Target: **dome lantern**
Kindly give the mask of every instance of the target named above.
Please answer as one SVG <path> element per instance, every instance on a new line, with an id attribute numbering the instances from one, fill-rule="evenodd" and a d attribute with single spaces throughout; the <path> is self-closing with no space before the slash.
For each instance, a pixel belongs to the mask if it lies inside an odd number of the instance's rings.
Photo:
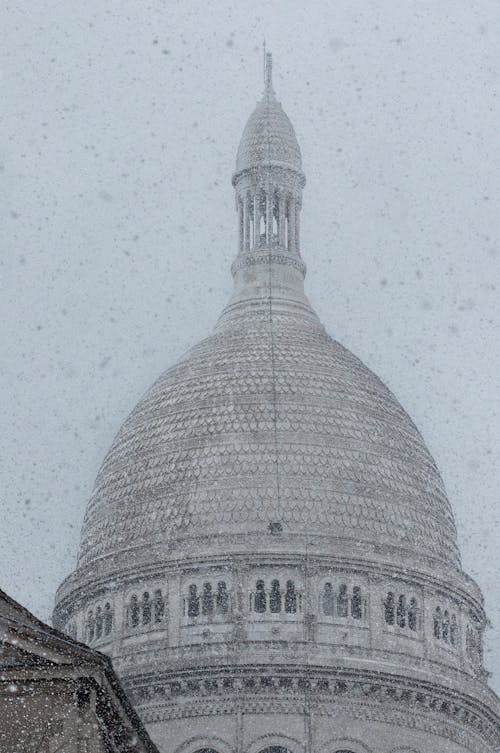
<path id="1" fill-rule="evenodd" d="M 263 96 L 246 124 L 237 153 L 236 170 L 231 181 L 235 187 L 239 226 L 239 254 L 264 250 L 271 252 L 279 251 L 300 257 L 299 222 L 302 190 L 306 180 L 302 172 L 301 153 L 292 124 L 276 98 L 272 83 L 272 53 L 265 53 L 265 87 Z"/>

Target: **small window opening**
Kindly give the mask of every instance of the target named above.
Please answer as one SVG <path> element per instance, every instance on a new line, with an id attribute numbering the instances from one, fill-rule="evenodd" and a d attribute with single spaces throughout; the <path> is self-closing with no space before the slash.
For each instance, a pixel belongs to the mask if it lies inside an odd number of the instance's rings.
<path id="1" fill-rule="evenodd" d="M 435 611 L 433 622 L 433 630 L 435 638 L 440 639 L 442 634 L 442 615 L 440 607 L 438 606 Z"/>
<path id="2" fill-rule="evenodd" d="M 351 614 L 354 619 L 362 619 L 362 610 L 361 589 L 358 585 L 353 588 L 353 592 L 351 600 Z"/>
<path id="3" fill-rule="evenodd" d="M 212 615 L 214 610 L 214 598 L 211 583 L 206 582 L 203 586 L 202 597 L 202 614 L 206 616 Z"/>
<path id="4" fill-rule="evenodd" d="M 342 584 L 339 589 L 337 600 L 337 611 L 339 617 L 348 617 L 348 601 L 347 586 L 344 584 Z"/>
<path id="5" fill-rule="evenodd" d="M 154 594 L 154 619 L 155 623 L 159 623 L 163 620 L 165 608 L 164 599 L 163 599 L 161 590 L 157 589 Z"/>
<path id="6" fill-rule="evenodd" d="M 197 617 L 199 614 L 199 598 L 197 594 L 197 586 L 194 584 L 189 585 L 188 608 L 188 617 Z"/>
<path id="7" fill-rule="evenodd" d="M 132 627 L 136 627 L 139 625 L 140 613 L 138 601 L 137 596 L 133 595 L 130 601 L 130 623 Z"/>
<path id="8" fill-rule="evenodd" d="M 144 592 L 143 596 L 142 605 L 142 624 L 147 625 L 151 623 L 151 605 L 150 596 L 149 592 Z"/>
<path id="9" fill-rule="evenodd" d="M 328 616 L 334 616 L 334 595 L 333 588 L 331 582 L 327 582 L 324 586 L 322 601 L 323 613 Z"/>
<path id="10" fill-rule="evenodd" d="M 113 614 L 110 603 L 106 603 L 104 610 L 104 631 L 105 635 L 109 635 L 111 633 L 112 629 L 113 618 Z"/>
<path id="11" fill-rule="evenodd" d="M 442 623 L 442 638 L 444 642 L 449 643 L 450 637 L 449 633 L 450 629 L 449 614 L 446 609 L 444 612 Z"/>
<path id="12" fill-rule="evenodd" d="M 406 599 L 404 595 L 400 595 L 398 599 L 397 612 L 397 625 L 402 628 L 406 627 Z"/>
<path id="13" fill-rule="evenodd" d="M 273 580 L 271 584 L 271 589 L 269 599 L 269 608 L 272 613 L 277 613 L 281 612 L 282 608 L 282 596 L 280 588 L 280 584 L 278 580 Z"/>
<path id="14" fill-rule="evenodd" d="M 297 613 L 297 597 L 294 582 L 289 579 L 286 584 L 285 601 L 285 612 L 290 613 Z"/>
<path id="15" fill-rule="evenodd" d="M 408 626 L 410 630 L 415 631 L 417 630 L 417 603 L 415 598 L 411 598 L 408 610 Z"/>
<path id="16" fill-rule="evenodd" d="M 216 610 L 217 614 L 227 614 L 229 606 L 229 596 L 226 585 L 225 581 L 220 581 L 217 586 L 216 605 Z"/>
<path id="17" fill-rule="evenodd" d="M 101 607 L 98 607 L 96 611 L 95 628 L 95 630 L 96 638 L 100 638 L 102 636 L 103 628 L 103 618 L 102 611 Z"/>
<path id="18" fill-rule="evenodd" d="M 394 596 L 393 592 L 388 592 L 387 596 L 384 603 L 385 622 L 390 625 L 394 625 L 395 621 L 395 603 Z"/>
<path id="19" fill-rule="evenodd" d="M 266 610 L 266 596 L 264 582 L 265 581 L 259 580 L 256 584 L 255 602 L 254 606 L 255 612 L 260 613 L 264 613 Z"/>

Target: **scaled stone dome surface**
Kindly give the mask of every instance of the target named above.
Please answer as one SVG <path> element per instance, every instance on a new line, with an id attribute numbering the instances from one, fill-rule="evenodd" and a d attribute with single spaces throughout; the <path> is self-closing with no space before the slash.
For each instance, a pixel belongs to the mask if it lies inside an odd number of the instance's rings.
<path id="1" fill-rule="evenodd" d="M 400 552 L 399 562 L 411 555 L 444 565 L 459 567 L 455 525 L 438 470 L 414 424 L 385 385 L 351 353 L 328 336 L 312 311 L 310 317 L 287 309 L 272 313 L 248 305 L 231 317 L 158 379 L 125 421 L 103 463 L 87 510 L 82 536 L 80 567 L 104 556 L 126 554 L 140 546 L 145 553 L 151 547 L 194 537 L 212 537 L 213 541 L 248 533 L 266 534 L 277 521 L 286 535 L 324 537 L 333 554 L 340 543 L 359 554 L 370 548 L 388 547 Z"/>
<path id="2" fill-rule="evenodd" d="M 268 91 L 258 104 L 248 120 L 242 136 L 237 154 L 236 169 L 237 173 L 261 163 L 270 163 L 298 171 L 302 171 L 301 151 L 291 122 L 272 92 Z"/>

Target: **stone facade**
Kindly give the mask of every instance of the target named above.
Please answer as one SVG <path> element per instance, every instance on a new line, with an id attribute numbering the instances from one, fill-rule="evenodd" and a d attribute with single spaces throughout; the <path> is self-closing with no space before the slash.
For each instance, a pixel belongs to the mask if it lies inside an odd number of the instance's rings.
<path id="1" fill-rule="evenodd" d="M 108 658 L 84 645 L 78 643 L 41 622 L 0 590 L 0 753 L 158 753 L 118 682 Z"/>
<path id="2" fill-rule="evenodd" d="M 300 253 L 300 216 L 304 178 L 299 147 L 292 126 L 273 93 L 269 64 L 265 93 L 244 130 L 234 180 L 239 237 L 238 255 L 233 265 L 234 293 L 212 334 L 160 377 L 123 424 L 103 463 L 85 517 L 77 570 L 59 587 L 54 618 L 58 626 L 108 653 L 133 703 L 161 750 L 191 753 L 208 749 L 217 753 L 317 753 L 488 752 L 500 744 L 500 705 L 486 683 L 481 647 L 486 618 L 479 588 L 461 569 L 453 515 L 438 470 L 416 427 L 386 386 L 353 355 L 327 335 L 304 293 L 305 266 Z"/>

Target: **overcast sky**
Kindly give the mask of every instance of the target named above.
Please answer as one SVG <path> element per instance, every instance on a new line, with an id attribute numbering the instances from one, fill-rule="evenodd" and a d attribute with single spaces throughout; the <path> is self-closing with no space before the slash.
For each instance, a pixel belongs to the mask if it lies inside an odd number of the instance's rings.
<path id="1" fill-rule="evenodd" d="M 45 620 L 49 618 L 57 585 L 74 568 L 83 513 L 99 464 L 125 416 L 159 373 L 210 331 L 232 288 L 229 267 L 236 250 L 236 219 L 230 179 L 241 131 L 262 90 L 262 38 L 274 54 L 274 86 L 297 131 L 307 177 L 301 226 L 308 295 L 329 332 L 354 352 L 388 384 L 418 425 L 441 470 L 456 517 L 464 567 L 482 586 L 490 619 L 486 658 L 494 686 L 500 689 L 499 509 L 500 469 L 500 290 L 499 133 L 500 10 L 498 0 L 339 0 L 333 2 L 175 2 L 124 0 L 28 0 L 2 3 L 0 174 L 1 199 L 0 314 L 2 323 L 0 469 L 2 515 L 0 569 L 2 587 Z"/>

